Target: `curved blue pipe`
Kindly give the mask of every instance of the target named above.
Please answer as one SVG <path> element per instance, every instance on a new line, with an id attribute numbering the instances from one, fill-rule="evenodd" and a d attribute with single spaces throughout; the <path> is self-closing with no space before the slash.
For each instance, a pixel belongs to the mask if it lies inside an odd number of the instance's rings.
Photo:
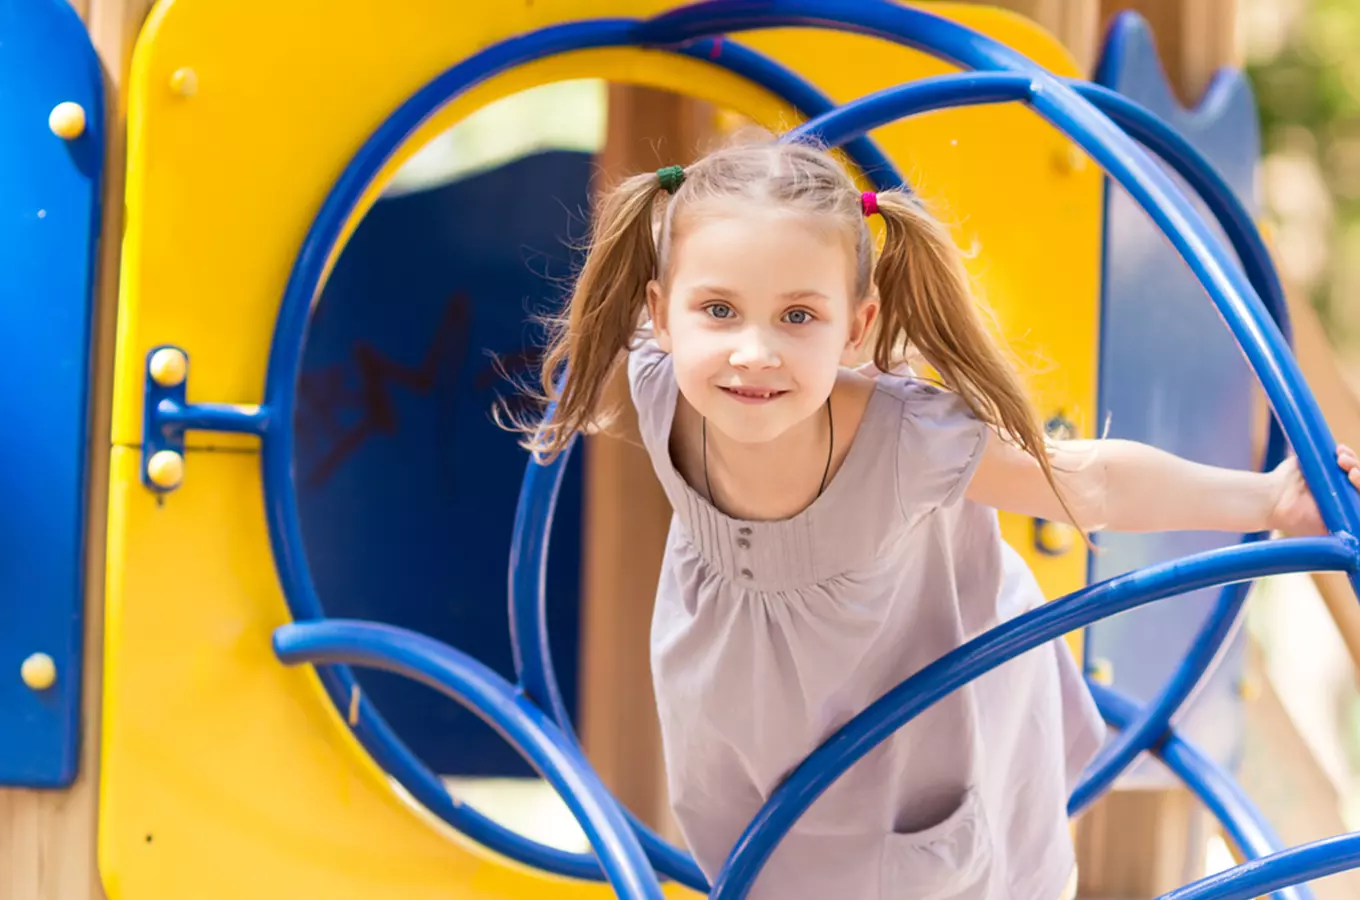
<path id="1" fill-rule="evenodd" d="M 295 621 L 322 620 L 325 614 L 306 562 L 292 477 L 297 388 L 311 306 L 319 294 L 324 265 L 366 187 L 415 128 L 431 113 L 469 88 L 509 69 L 549 56 L 578 50 L 632 45 L 637 19 L 602 19 L 556 26 L 496 44 L 447 70 L 411 97 L 365 142 L 332 188 L 303 242 L 284 293 L 271 345 L 264 404 L 275 424 L 262 443 L 262 467 L 268 528 L 279 578 Z M 517 862 L 575 878 L 602 878 L 597 860 L 586 854 L 570 853 L 526 839 L 467 806 L 453 802 L 435 775 L 415 756 L 377 711 L 365 704 L 352 731 L 378 763 L 422 805 L 468 837 Z M 833 108 L 830 100 L 794 73 L 745 48 L 700 42 L 678 51 L 741 74 L 812 117 Z M 553 682 L 540 666 L 549 664 L 545 632 L 539 656 L 516 647 L 517 666 L 525 692 L 552 712 L 571 738 L 569 721 Z M 707 881 L 692 859 L 632 819 L 648 855 L 657 870 L 696 890 L 707 891 Z M 867 138 L 846 148 L 874 185 L 895 184 L 896 174 L 887 158 Z M 317 669 L 331 702 L 343 710 L 356 683 L 348 667 L 338 664 Z M 512 628 L 517 635 L 526 631 L 515 627 L 515 579 L 512 575 Z"/>
<path id="2" fill-rule="evenodd" d="M 1137 104 L 1108 89 L 1084 83 L 1071 83 L 1073 89 L 1113 117 L 1133 138 L 1154 151 L 1188 182 L 1220 221 L 1242 267 L 1284 335 L 1288 329 L 1287 305 L 1277 274 L 1248 212 L 1212 165 L 1172 127 Z M 843 105 L 792 130 L 783 140 L 810 140 L 835 147 L 890 122 L 928 111 L 956 106 L 1029 100 L 1034 82 L 1029 74 L 1008 72 L 947 74 L 885 89 Z M 1125 731 L 1098 756 L 1077 787 L 1069 803 L 1069 814 L 1077 815 L 1110 786 L 1120 773 L 1165 732 L 1172 717 L 1199 683 L 1234 626 L 1251 585 L 1232 585 L 1223 590 L 1171 678 L 1135 725 Z M 1278 421 L 1272 418 L 1264 467 L 1270 470 L 1282 461 L 1287 447 Z M 1245 536 L 1247 541 L 1263 540 L 1265 534 Z"/>
<path id="3" fill-rule="evenodd" d="M 274 632 L 273 645 L 278 658 L 286 664 L 347 664 L 379 669 L 411 678 L 459 702 L 493 728 L 523 756 L 558 791 L 585 832 L 609 880 L 620 896 L 642 900 L 663 900 L 662 890 L 631 828 L 610 795 L 573 742 L 566 739 L 541 710 L 517 694 L 516 689 L 483 663 L 424 635 L 387 625 L 329 618 L 321 622 L 297 623 L 281 626 Z"/>
<path id="4" fill-rule="evenodd" d="M 882 696 L 813 751 L 775 790 L 739 838 L 711 893 L 713 900 L 742 900 L 777 843 L 820 795 L 856 761 L 938 701 L 992 669 L 1025 652 L 1099 620 L 1166 597 L 1229 582 L 1294 571 L 1347 571 L 1355 564 L 1357 545 L 1348 535 L 1319 538 L 1292 538 L 1216 549 L 1120 575 L 1059 598 L 1003 623 L 943 656 Z"/>
<path id="5" fill-rule="evenodd" d="M 1156 900 L 1250 900 L 1313 880 L 1360 867 L 1360 833 L 1353 833 L 1308 843 L 1245 863 L 1162 895 Z"/>
<path id="6" fill-rule="evenodd" d="M 1227 773 L 1172 729 L 1168 729 L 1163 738 L 1152 751 L 1196 796 L 1215 817 L 1245 860 L 1254 860 L 1285 849 L 1285 845 L 1256 806 Z M 1102 715 L 1109 724 L 1121 730 L 1145 717 L 1135 702 L 1112 688 L 1090 681 L 1088 686 Z M 1305 887 L 1290 887 L 1273 894 L 1275 900 L 1314 900 L 1312 891 Z"/>

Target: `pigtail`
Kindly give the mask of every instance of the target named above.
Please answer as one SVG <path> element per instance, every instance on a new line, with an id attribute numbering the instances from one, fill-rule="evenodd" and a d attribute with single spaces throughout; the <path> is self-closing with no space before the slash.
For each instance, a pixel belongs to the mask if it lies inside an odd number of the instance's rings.
<path id="1" fill-rule="evenodd" d="M 607 428 L 618 411 L 602 408 L 603 395 L 639 326 L 648 282 L 655 276 L 657 255 L 653 234 L 654 211 L 658 194 L 675 189 L 667 180 L 668 170 L 632 176 L 611 191 L 595 214 L 587 256 L 565 310 L 545 320 L 550 336 L 541 364 L 539 390 L 535 392 L 543 405 L 557 404 L 550 419 L 515 428 L 528 434 L 522 445 L 544 463 L 553 460 L 579 431 Z"/>
<path id="2" fill-rule="evenodd" d="M 1055 479 L 1043 428 L 1011 360 L 992 337 L 972 293 L 970 279 L 962 254 L 945 227 L 915 198 L 899 190 L 877 194 L 877 210 L 885 224 L 884 245 L 873 276 L 881 298 L 880 320 L 874 348 L 874 363 L 881 371 L 889 371 L 908 346 L 914 347 L 939 374 L 943 383 L 964 400 L 974 414 L 1036 460 L 1071 521 L 1077 522 Z"/>

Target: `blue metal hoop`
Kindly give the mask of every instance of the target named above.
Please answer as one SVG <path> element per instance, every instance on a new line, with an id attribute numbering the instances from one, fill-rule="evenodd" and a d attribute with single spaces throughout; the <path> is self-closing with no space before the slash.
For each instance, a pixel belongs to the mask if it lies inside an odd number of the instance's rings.
<path id="1" fill-rule="evenodd" d="M 277 657 L 286 664 L 339 664 L 363 666 L 392 672 L 423 683 L 460 703 L 498 731 L 560 794 L 587 835 L 612 886 L 620 896 L 640 900 L 662 900 L 662 890 L 629 824 L 574 742 L 566 739 L 544 713 L 490 668 L 471 657 L 430 638 L 408 630 L 380 624 L 333 619 L 285 625 L 275 630 L 273 643 Z"/>
<path id="2" fill-rule="evenodd" d="M 633 35 L 638 19 L 601 19 L 552 27 L 494 45 L 447 70 L 403 103 L 369 138 L 340 176 L 309 230 L 293 268 L 281 304 L 270 351 L 264 406 L 274 427 L 262 436 L 262 466 L 267 522 L 280 583 L 294 620 L 301 622 L 326 618 L 307 565 L 292 478 L 297 387 L 311 306 L 320 289 L 324 266 L 364 191 L 392 154 L 430 114 L 478 83 L 523 64 L 554 55 L 588 49 L 636 45 Z M 454 802 L 436 775 L 414 755 L 375 708 L 364 703 L 352 731 L 374 760 L 427 809 L 464 835 L 513 860 L 563 876 L 597 880 L 604 877 L 598 862 L 592 855 L 568 852 L 526 839 L 469 806 Z M 833 103 L 806 81 L 766 57 L 731 43 L 700 41 L 676 52 L 740 74 L 811 117 L 833 109 Z M 688 854 L 668 844 L 625 810 L 652 864 L 659 872 L 699 891 L 708 890 L 707 880 Z M 891 185 L 897 176 L 891 163 L 867 137 L 847 143 L 847 152 L 875 185 Z M 554 682 L 550 693 L 537 692 L 530 656 L 523 655 L 516 640 L 516 664 L 525 692 L 558 720 L 564 733 L 575 740 Z M 317 668 L 328 695 L 339 710 L 344 710 L 357 683 L 348 667 L 338 662 Z"/>
<path id="3" fill-rule="evenodd" d="M 1288 333 L 1287 303 L 1277 274 L 1250 216 L 1224 179 L 1188 141 L 1162 120 L 1127 98 L 1104 87 L 1083 82 L 1068 82 L 1070 86 L 1171 166 L 1203 200 L 1223 228 L 1243 270 L 1283 335 Z M 1069 814 L 1075 816 L 1085 809 L 1143 752 L 1165 732 L 1172 718 L 1207 673 L 1221 646 L 1234 629 L 1251 584 L 1225 586 L 1169 681 L 1136 720 L 1103 750 L 1082 778 L 1069 802 Z M 923 112 L 951 106 L 1023 101 L 1028 98 L 1033 82 L 1028 74 L 1005 72 L 953 74 L 930 78 L 873 93 L 795 128 L 784 139 L 790 141 L 811 140 L 834 147 L 860 136 L 881 125 Z M 1287 443 L 1278 420 L 1272 416 L 1263 467 L 1268 471 L 1283 461 Z M 1266 534 L 1245 535 L 1245 542 L 1263 540 Z"/>

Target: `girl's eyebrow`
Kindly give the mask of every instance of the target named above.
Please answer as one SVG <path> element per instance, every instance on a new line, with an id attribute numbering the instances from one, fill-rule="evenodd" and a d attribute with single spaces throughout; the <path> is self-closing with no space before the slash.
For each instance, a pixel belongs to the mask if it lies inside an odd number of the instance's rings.
<path id="1" fill-rule="evenodd" d="M 697 285 L 688 292 L 693 295 L 710 295 L 729 299 L 739 296 L 738 292 L 729 288 L 713 285 Z M 799 289 L 785 292 L 780 295 L 781 300 L 819 299 L 824 300 L 830 299 L 827 295 L 820 291 L 813 289 Z"/>

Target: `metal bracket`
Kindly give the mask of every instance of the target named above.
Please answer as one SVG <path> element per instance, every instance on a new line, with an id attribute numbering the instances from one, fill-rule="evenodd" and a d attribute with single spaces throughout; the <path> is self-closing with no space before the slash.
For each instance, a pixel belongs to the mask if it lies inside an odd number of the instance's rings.
<path id="1" fill-rule="evenodd" d="M 145 395 L 143 419 L 143 458 L 141 470 L 142 481 L 149 488 L 160 493 L 167 493 L 179 487 L 184 476 L 185 433 L 189 430 L 253 434 L 263 437 L 271 420 L 267 407 L 255 405 L 210 403 L 191 404 L 187 400 L 189 357 L 183 349 L 173 345 L 161 345 L 150 350 L 146 358 Z"/>

